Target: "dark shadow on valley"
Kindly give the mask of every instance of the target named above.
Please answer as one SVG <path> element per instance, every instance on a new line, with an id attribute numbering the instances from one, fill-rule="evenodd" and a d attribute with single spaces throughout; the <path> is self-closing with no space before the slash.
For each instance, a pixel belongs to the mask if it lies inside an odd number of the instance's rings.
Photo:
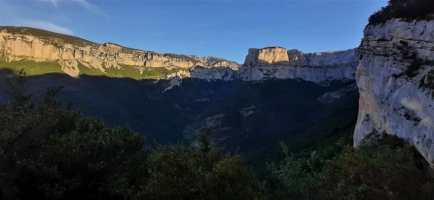
<path id="1" fill-rule="evenodd" d="M 132 129 L 146 135 L 149 145 L 154 139 L 159 143 L 165 144 L 180 142 L 187 138 L 186 144 L 194 146 L 194 141 L 203 130 L 209 127 L 212 131 L 211 138 L 214 143 L 226 150 L 252 155 L 265 149 L 278 147 L 278 142 L 288 140 L 304 133 L 307 129 L 320 128 L 337 120 L 357 117 L 358 93 L 354 92 L 343 97 L 338 101 L 328 104 L 320 103 L 317 99 L 326 92 L 333 91 L 354 83 L 354 80 L 346 83 L 334 82 L 328 87 L 323 87 L 311 82 L 288 79 L 284 80 L 272 79 L 258 82 L 230 81 L 210 81 L 195 79 L 182 79 L 182 86 L 174 88 L 164 92 L 169 82 L 164 80 L 136 80 L 128 78 L 112 78 L 101 76 L 91 76 L 83 75 L 76 79 L 64 74 L 47 74 L 38 76 L 26 76 L 26 81 L 23 86 L 28 93 L 36 94 L 44 92 L 48 87 L 57 86 L 65 86 L 58 95 L 58 99 L 64 103 L 72 102 L 78 110 L 81 106 L 84 116 L 100 116 L 109 126 L 123 126 L 128 124 Z M 3 82 L 6 77 L 13 78 L 13 71 L 0 70 L 0 74 L 2 78 L 0 102 L 5 103 L 9 97 L 4 89 L 9 86 Z"/>

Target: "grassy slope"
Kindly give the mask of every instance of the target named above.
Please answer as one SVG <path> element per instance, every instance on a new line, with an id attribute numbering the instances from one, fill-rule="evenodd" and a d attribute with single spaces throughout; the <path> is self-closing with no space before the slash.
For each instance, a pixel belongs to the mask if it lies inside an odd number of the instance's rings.
<path id="1" fill-rule="evenodd" d="M 138 66 L 125 65 L 121 65 L 121 68 L 117 68 L 105 66 L 103 66 L 106 72 L 105 73 L 96 68 L 88 68 L 78 61 L 79 74 L 80 76 L 84 75 L 95 76 L 105 76 L 115 78 L 131 78 L 136 80 L 147 79 L 165 79 L 167 74 L 170 74 L 182 70 L 181 68 L 173 68 L 169 69 L 162 67 L 145 68 L 143 74 L 141 74 Z M 38 62 L 30 60 L 24 59 L 19 61 L 5 62 L 4 59 L 0 58 L 0 69 L 10 69 L 16 72 L 20 71 L 22 69 L 30 76 L 47 74 L 54 73 L 64 74 L 59 63 L 56 61 L 50 61 Z"/>
<path id="2" fill-rule="evenodd" d="M 0 69 L 10 69 L 17 72 L 24 68 L 25 73 L 30 76 L 37 75 L 41 75 L 49 73 L 64 73 L 61 69 L 61 65 L 56 62 L 37 62 L 29 60 L 25 60 L 17 61 L 7 62 L 0 60 Z"/>

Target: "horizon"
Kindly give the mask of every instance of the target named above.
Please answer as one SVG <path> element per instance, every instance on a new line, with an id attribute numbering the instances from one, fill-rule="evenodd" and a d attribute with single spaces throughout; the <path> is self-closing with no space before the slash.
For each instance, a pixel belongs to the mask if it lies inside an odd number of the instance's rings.
<path id="1" fill-rule="evenodd" d="M 277 46 L 289 49 L 297 49 L 306 53 L 340 51 L 357 48 L 363 35 L 363 31 L 369 16 L 387 4 L 387 0 L 359 0 L 337 1 L 333 0 L 313 1 L 211 1 L 111 1 L 109 3 L 102 1 L 70 0 L 36 0 L 22 1 L 0 0 L 0 26 L 12 26 L 36 28 L 77 37 L 100 44 L 109 43 L 117 44 L 125 47 L 161 53 L 168 53 L 188 55 L 194 55 L 199 57 L 210 56 L 222 58 L 242 64 L 249 49 Z"/>

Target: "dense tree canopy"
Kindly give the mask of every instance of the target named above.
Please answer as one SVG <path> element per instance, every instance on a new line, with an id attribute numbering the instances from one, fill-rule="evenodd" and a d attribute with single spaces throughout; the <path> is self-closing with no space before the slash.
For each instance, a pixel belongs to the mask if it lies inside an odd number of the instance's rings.
<path id="1" fill-rule="evenodd" d="M 0 105 L 0 199 L 223 199 L 254 199 L 261 196 L 259 188 L 259 183 L 254 177 L 250 168 L 246 166 L 240 156 L 223 155 L 216 149 L 211 147 L 205 136 L 199 149 L 191 149 L 180 145 L 160 146 L 156 149 L 150 149 L 141 135 L 125 127 L 110 128 L 99 118 L 84 118 L 79 111 L 72 110 L 70 106 L 64 106 L 54 98 L 56 94 L 61 88 L 50 88 L 46 93 L 34 96 L 25 94 L 20 88 L 15 85 L 11 91 L 12 99 L 8 104 Z"/>

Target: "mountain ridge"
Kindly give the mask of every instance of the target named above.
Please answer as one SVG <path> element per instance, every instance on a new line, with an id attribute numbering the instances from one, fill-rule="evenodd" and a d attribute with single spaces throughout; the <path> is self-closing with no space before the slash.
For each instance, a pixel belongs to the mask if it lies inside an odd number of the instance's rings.
<path id="1" fill-rule="evenodd" d="M 199 57 L 192 55 L 187 55 L 168 53 L 162 54 L 154 52 L 135 49 L 108 42 L 101 44 L 96 43 L 77 37 L 54 33 L 38 29 L 19 27 L 0 27 L 0 68 L 8 65 L 18 65 L 22 62 L 50 62 L 54 68 L 51 72 L 62 72 L 76 78 L 83 74 L 116 77 L 127 77 L 139 80 L 144 79 L 173 79 L 175 85 L 180 85 L 180 79 L 187 77 L 211 80 L 230 80 L 241 79 L 245 81 L 253 81 L 271 78 L 285 79 L 289 78 L 293 79 L 298 78 L 318 83 L 326 81 L 346 79 L 354 79 L 355 69 L 355 58 L 354 49 L 338 52 L 330 52 L 306 54 L 297 50 L 287 50 L 281 47 L 250 48 L 244 65 L 212 56 Z M 41 65 L 38 74 L 45 74 L 45 68 Z M 254 51 L 259 51 L 258 55 L 262 55 L 266 57 L 254 57 Z M 279 62 L 274 62 L 279 56 L 283 56 Z M 255 65 L 245 65 L 247 63 L 255 61 Z M 271 52 L 271 54 L 261 53 L 261 51 Z M 30 69 L 31 75 L 36 69 Z M 269 65 L 264 65 L 264 60 Z M 16 66 L 15 71 L 20 68 Z"/>

